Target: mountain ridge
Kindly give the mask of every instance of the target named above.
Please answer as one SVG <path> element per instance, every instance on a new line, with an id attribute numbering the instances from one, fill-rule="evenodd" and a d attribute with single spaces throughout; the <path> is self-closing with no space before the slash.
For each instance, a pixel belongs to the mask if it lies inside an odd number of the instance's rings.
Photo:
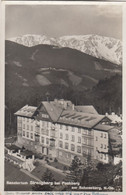
<path id="1" fill-rule="evenodd" d="M 64 36 L 57 38 L 48 38 L 47 36 L 43 35 L 33 35 L 27 34 L 29 35 L 25 35 L 8 39 L 9 40 L 28 47 L 31 47 L 42 44 L 53 45 L 59 47 L 59 48 L 66 47 L 74 49 L 76 49 L 82 52 L 100 59 L 105 59 L 103 60 L 109 61 L 118 65 L 121 65 L 122 63 L 122 44 L 120 40 L 114 38 L 97 35 L 92 34 L 90 35 L 74 35 Z"/>

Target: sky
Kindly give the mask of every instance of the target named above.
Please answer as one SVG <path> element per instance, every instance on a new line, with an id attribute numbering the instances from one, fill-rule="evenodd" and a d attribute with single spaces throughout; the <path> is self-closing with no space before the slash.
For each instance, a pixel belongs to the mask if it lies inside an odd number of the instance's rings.
<path id="1" fill-rule="evenodd" d="M 6 21 L 5 29 L 6 33 L 6 39 L 23 35 L 28 34 L 46 35 L 48 37 L 58 37 L 68 35 L 79 35 L 94 34 L 122 39 L 122 7 L 119 5 L 104 5 L 100 4 L 98 5 L 6 5 L 5 19 Z"/>

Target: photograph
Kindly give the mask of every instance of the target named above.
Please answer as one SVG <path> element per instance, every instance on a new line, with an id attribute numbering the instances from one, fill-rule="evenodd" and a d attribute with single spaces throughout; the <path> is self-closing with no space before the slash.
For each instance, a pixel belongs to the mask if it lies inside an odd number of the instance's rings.
<path id="1" fill-rule="evenodd" d="M 28 191 L 81 192 L 98 192 L 106 195 L 107 192 L 123 192 L 123 156 L 122 152 L 123 148 L 122 137 L 123 111 L 122 100 L 123 86 L 122 82 L 123 68 L 123 4 L 110 3 L 72 2 L 28 3 L 5 3 L 5 88 L 5 103 L 4 107 L 5 111 L 4 136 L 4 191 Z"/>

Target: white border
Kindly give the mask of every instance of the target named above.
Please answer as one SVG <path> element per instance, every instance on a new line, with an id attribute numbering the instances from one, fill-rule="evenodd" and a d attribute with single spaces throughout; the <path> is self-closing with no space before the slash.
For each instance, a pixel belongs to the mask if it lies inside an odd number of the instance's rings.
<path id="1" fill-rule="evenodd" d="M 126 124 L 126 115 L 125 117 L 126 111 L 125 93 L 126 89 L 125 79 L 126 73 L 126 64 L 125 66 L 126 60 L 126 54 L 125 56 L 126 50 L 126 2 L 113 2 L 85 1 L 58 1 L 2 1 L 0 4 L 0 23 L 2 27 L 2 30 L 0 32 L 0 93 L 1 97 L 0 98 L 0 191 L 2 195 L 4 194 L 4 107 L 5 87 L 5 79 L 4 74 L 5 70 L 4 66 L 5 58 L 5 47 L 4 43 L 5 37 L 5 5 L 118 5 L 116 6 L 122 5 L 123 7 L 123 192 L 105 192 L 99 191 L 97 195 L 119 195 L 126 194 L 126 155 L 125 151 L 126 141 L 126 128 L 125 130 Z M 87 192 L 83 193 L 82 190 L 80 193 L 84 195 L 93 195 L 93 193 L 91 192 Z M 16 192 L 12 194 L 16 194 L 19 192 Z M 51 193 L 55 194 L 55 191 Z M 44 192 L 41 193 L 44 194 Z M 74 194 L 74 192 L 71 193 Z M 37 194 L 40 192 L 36 193 Z"/>

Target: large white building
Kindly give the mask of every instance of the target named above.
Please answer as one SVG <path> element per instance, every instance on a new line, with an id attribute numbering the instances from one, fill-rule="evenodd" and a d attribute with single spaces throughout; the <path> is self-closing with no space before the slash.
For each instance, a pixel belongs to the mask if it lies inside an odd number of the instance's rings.
<path id="1" fill-rule="evenodd" d="M 19 145 L 24 147 L 30 150 L 47 155 L 53 158 L 57 158 L 58 160 L 68 164 L 70 164 L 74 156 L 77 155 L 83 161 L 89 157 L 105 163 L 109 163 L 109 153 L 108 155 L 109 147 L 109 130 L 113 128 L 112 126 L 109 126 L 110 121 L 107 117 L 103 115 L 99 115 L 93 106 L 74 106 L 71 101 L 59 100 L 55 99 L 54 101 L 44 101 L 37 107 L 30 106 L 26 105 L 14 114 L 17 116 L 17 131 L 18 139 L 17 141 Z"/>

